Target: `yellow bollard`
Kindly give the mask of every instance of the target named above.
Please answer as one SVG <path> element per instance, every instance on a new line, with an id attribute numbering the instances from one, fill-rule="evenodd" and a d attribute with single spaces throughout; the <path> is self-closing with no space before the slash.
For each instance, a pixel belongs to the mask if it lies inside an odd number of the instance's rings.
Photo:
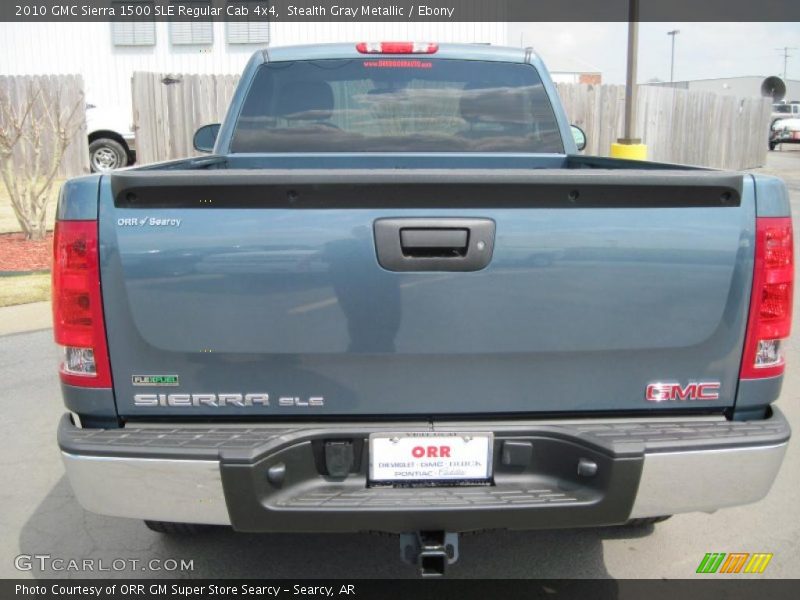
<path id="1" fill-rule="evenodd" d="M 634 144 L 612 143 L 611 146 L 611 157 L 623 159 L 646 161 L 647 159 L 647 146 L 644 144 Z"/>

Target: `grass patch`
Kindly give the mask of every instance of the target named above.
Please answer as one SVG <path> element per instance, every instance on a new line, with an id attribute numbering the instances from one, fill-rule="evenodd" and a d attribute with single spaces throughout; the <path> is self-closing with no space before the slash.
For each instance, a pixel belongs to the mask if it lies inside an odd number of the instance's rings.
<path id="1" fill-rule="evenodd" d="M 9 196 L 4 184 L 0 180 L 0 234 L 5 233 L 19 232 L 21 229 L 14 213 Z M 46 222 L 48 230 L 52 230 L 54 226 L 58 193 L 64 180 L 55 180 L 48 197 Z"/>
<path id="2" fill-rule="evenodd" d="M 39 273 L 6 276 L 0 277 L 0 307 L 43 301 L 50 299 L 51 277 L 49 272 Z"/>

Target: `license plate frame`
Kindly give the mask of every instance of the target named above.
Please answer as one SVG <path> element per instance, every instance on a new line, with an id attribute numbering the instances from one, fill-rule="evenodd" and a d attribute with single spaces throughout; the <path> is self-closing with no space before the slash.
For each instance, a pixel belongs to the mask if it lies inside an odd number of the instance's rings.
<path id="1" fill-rule="evenodd" d="M 369 435 L 369 459 L 368 482 L 374 485 L 423 485 L 442 486 L 491 484 L 493 473 L 493 456 L 494 434 L 490 432 L 379 432 Z M 438 456 L 443 453 L 442 448 L 449 448 L 445 456 Z"/>

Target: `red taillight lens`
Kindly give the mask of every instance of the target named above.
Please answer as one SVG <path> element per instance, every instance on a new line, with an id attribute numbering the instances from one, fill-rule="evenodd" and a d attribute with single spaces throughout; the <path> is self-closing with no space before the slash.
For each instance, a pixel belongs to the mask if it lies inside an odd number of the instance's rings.
<path id="1" fill-rule="evenodd" d="M 362 42 L 355 45 L 358 53 L 367 54 L 432 54 L 438 52 L 438 44 L 425 42 Z"/>
<path id="2" fill-rule="evenodd" d="M 71 385 L 86 387 L 111 387 L 110 367 L 108 357 L 100 288 L 97 221 L 59 221 L 56 225 L 54 240 L 54 258 L 52 276 L 52 290 L 54 333 L 56 343 L 64 347 L 64 358 L 60 370 L 61 380 Z"/>
<path id="3" fill-rule="evenodd" d="M 742 379 L 774 377 L 783 373 L 785 365 L 780 343 L 790 335 L 792 317 L 794 272 L 792 223 L 789 217 L 757 217 L 753 285 L 743 360 L 740 373 Z"/>

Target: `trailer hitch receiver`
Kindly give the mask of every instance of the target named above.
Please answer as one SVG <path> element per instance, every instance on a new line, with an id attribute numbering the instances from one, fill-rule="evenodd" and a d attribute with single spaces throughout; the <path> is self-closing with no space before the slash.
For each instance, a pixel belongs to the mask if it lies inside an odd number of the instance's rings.
<path id="1" fill-rule="evenodd" d="M 400 534 L 401 557 L 407 563 L 418 567 L 421 577 L 439 577 L 444 575 L 447 565 L 455 563 L 458 559 L 459 554 L 458 543 L 458 533 L 439 531 L 421 531 Z"/>

